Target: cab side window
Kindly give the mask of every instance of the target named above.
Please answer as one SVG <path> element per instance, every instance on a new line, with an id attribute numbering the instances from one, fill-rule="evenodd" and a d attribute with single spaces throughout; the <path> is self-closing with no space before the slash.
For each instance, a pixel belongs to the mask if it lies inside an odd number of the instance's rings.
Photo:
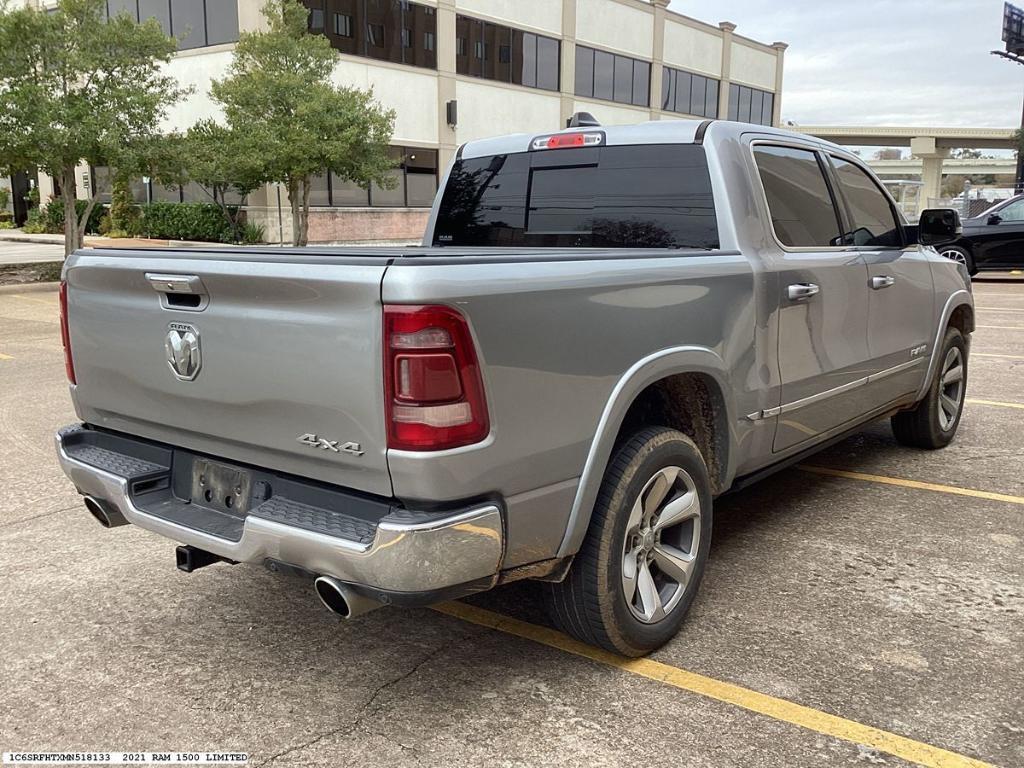
<path id="1" fill-rule="evenodd" d="M 853 246 L 898 247 L 902 245 L 900 227 L 887 198 L 867 172 L 855 164 L 833 156 L 831 161 L 835 170 L 839 185 L 840 193 L 845 200 L 851 215 L 850 230 L 842 236 L 844 244 Z"/>
<path id="2" fill-rule="evenodd" d="M 779 242 L 788 247 L 830 247 L 840 245 L 840 227 L 835 204 L 816 153 L 810 150 L 768 145 L 755 145 L 754 154 L 760 178 L 765 191 L 773 228 Z"/>
<path id="3" fill-rule="evenodd" d="M 995 212 L 995 214 L 999 216 L 1002 221 L 1024 221 L 1024 200 L 1020 200 L 1014 202 Z"/>

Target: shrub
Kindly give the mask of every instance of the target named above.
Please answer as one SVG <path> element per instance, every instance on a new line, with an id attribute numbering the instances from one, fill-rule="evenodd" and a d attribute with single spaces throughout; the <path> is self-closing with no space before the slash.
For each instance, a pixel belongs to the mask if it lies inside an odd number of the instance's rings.
<path id="1" fill-rule="evenodd" d="M 257 223 L 245 222 L 241 229 L 241 238 L 243 243 L 247 245 L 252 245 L 263 244 L 265 241 L 265 229 L 263 225 Z"/>
<path id="2" fill-rule="evenodd" d="M 142 207 L 141 233 L 148 237 L 159 239 L 178 240 L 188 240 L 229 243 L 233 241 L 232 229 L 219 206 L 215 204 L 197 203 L 173 203 L 155 202 Z"/>
<path id="3" fill-rule="evenodd" d="M 8 219 L 0 219 L 0 230 L 15 229 L 14 224 L 12 220 Z"/>
<path id="4" fill-rule="evenodd" d="M 117 230 L 137 234 L 141 231 L 141 215 L 138 207 L 133 200 L 128 180 L 122 177 L 117 177 L 114 182 L 112 190 L 111 203 L 109 210 L 109 226 L 111 230 Z"/>
<path id="5" fill-rule="evenodd" d="M 5 187 L 0 187 L 0 214 L 2 214 L 6 208 L 10 201 L 10 197 L 11 193 L 9 189 Z"/>
<path id="6" fill-rule="evenodd" d="M 39 224 L 43 229 L 35 231 L 52 234 L 64 234 L 64 214 L 63 201 L 56 199 L 52 199 L 49 203 L 41 209 Z M 102 205 L 97 204 L 91 214 L 85 230 L 86 234 L 98 234 L 101 220 L 105 214 L 106 208 Z M 79 218 L 83 215 L 88 203 L 84 200 L 76 200 L 76 207 Z M 29 222 L 33 218 L 30 213 Z M 25 231 L 29 231 L 27 223 Z"/>

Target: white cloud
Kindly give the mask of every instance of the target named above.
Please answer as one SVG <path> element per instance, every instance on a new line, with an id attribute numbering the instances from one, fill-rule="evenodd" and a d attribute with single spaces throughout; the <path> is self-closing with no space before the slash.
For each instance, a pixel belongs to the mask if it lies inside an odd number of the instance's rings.
<path id="1" fill-rule="evenodd" d="M 1002 127 L 1019 125 L 1024 87 L 1024 68 L 989 54 L 999 48 L 1003 0 L 788 0 L 783 7 L 763 0 L 674 0 L 670 9 L 715 24 L 726 19 L 738 25 L 737 33 L 765 42 L 781 40 L 791 44 L 786 53 L 782 119 L 809 124 L 944 125 L 953 126 Z"/>

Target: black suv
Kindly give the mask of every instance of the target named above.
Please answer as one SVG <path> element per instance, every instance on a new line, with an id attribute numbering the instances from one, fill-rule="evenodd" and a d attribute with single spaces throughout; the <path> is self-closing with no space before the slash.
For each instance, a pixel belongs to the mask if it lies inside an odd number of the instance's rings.
<path id="1" fill-rule="evenodd" d="M 980 271 L 1018 269 L 1024 268 L 1024 195 L 1018 195 L 994 206 L 978 216 L 963 220 L 963 235 L 956 240 L 937 247 L 942 255 L 965 264 L 972 275 Z"/>

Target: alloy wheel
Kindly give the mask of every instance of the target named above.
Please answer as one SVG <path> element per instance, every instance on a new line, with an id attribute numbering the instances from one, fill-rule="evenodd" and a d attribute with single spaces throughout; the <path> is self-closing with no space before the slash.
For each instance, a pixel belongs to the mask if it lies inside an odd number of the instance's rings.
<path id="1" fill-rule="evenodd" d="M 664 619 L 680 602 L 692 577 L 700 544 L 701 526 L 700 500 L 692 477 L 680 467 L 672 466 L 660 470 L 644 485 L 630 513 L 625 535 L 622 556 L 622 588 L 631 614 L 643 623 L 652 624 Z"/>
<path id="2" fill-rule="evenodd" d="M 965 254 L 961 251 L 957 249 L 947 249 L 940 252 L 940 255 L 950 260 L 963 264 L 967 267 L 967 259 Z"/>
<path id="3" fill-rule="evenodd" d="M 939 423 L 944 432 L 949 431 L 955 423 L 961 409 L 964 395 L 964 362 L 962 354 L 958 347 L 952 347 L 947 354 L 942 366 L 939 390 Z"/>

